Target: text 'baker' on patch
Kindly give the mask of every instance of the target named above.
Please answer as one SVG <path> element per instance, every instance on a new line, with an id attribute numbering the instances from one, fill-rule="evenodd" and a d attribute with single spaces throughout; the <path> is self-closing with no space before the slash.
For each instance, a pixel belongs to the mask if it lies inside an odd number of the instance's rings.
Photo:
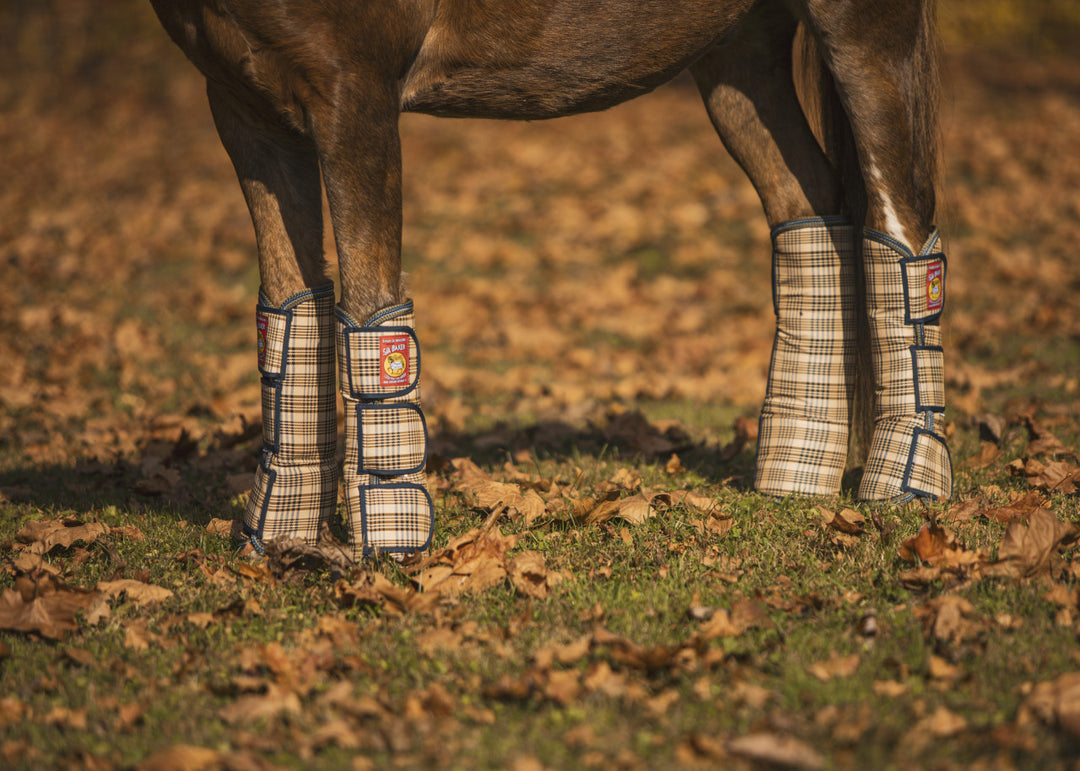
<path id="1" fill-rule="evenodd" d="M 944 297 L 944 264 L 939 260 L 929 264 L 927 268 L 926 290 L 927 294 L 927 306 L 929 311 L 937 311 L 942 309 Z"/>
<path id="2" fill-rule="evenodd" d="M 265 363 L 266 351 L 266 343 L 268 324 L 268 318 L 266 314 L 256 313 L 257 339 L 257 350 L 258 364 L 261 368 Z"/>
<path id="3" fill-rule="evenodd" d="M 406 334 L 384 336 L 380 337 L 380 384 L 382 388 L 407 386 L 410 378 L 409 365 L 409 354 L 410 336 Z"/>

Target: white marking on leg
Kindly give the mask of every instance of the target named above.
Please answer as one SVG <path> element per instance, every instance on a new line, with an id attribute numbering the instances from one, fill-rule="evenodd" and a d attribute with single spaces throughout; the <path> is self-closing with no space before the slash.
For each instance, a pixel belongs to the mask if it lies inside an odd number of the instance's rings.
<path id="1" fill-rule="evenodd" d="M 881 204 L 884 220 L 885 234 L 889 236 L 910 248 L 914 248 L 913 244 L 907 240 L 905 230 L 899 220 L 880 171 L 871 158 L 869 173 L 877 189 Z"/>

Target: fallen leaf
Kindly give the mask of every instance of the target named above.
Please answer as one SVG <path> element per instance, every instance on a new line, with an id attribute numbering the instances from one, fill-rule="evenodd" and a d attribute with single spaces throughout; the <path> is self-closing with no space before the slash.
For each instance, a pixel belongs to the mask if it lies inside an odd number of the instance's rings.
<path id="1" fill-rule="evenodd" d="M 507 552 L 517 543 L 518 535 L 504 535 L 497 527 L 476 528 L 454 538 L 443 548 L 433 553 L 418 566 L 419 576 L 414 580 L 424 591 L 451 594 L 482 591 L 503 582 L 508 575 Z"/>
<path id="2" fill-rule="evenodd" d="M 1020 499 L 1004 505 L 978 511 L 979 515 L 1000 523 L 1008 523 L 1015 519 L 1027 519 L 1031 513 L 1045 505 L 1043 494 L 1037 491 L 1031 491 Z"/>
<path id="3" fill-rule="evenodd" d="M 1076 492 L 1080 483 L 1080 467 L 1063 461 L 1049 461 L 1045 464 L 1037 460 L 1028 458 L 1024 460 L 1018 459 L 1007 465 L 1013 475 L 1021 475 L 1025 477 L 1028 483 L 1034 487 L 1064 494 L 1071 494 Z"/>
<path id="4" fill-rule="evenodd" d="M 4 590 L 0 597 L 0 629 L 23 632 L 34 632 L 51 639 L 61 640 L 77 628 L 76 617 L 77 613 L 91 608 L 99 596 L 97 592 L 68 586 L 49 574 L 42 573 L 31 576 L 21 576 L 16 579 L 16 588 Z"/>
<path id="5" fill-rule="evenodd" d="M 819 507 L 819 511 L 826 526 L 843 533 L 850 535 L 859 535 L 865 532 L 866 517 L 859 512 L 846 507 L 837 513 L 823 507 Z"/>
<path id="6" fill-rule="evenodd" d="M 546 598 L 551 587 L 557 584 L 562 577 L 557 573 L 549 572 L 542 555 L 534 551 L 526 551 L 517 555 L 511 560 L 508 571 L 512 584 L 523 595 L 540 599 Z"/>
<path id="7" fill-rule="evenodd" d="M 791 736 L 768 733 L 756 733 L 728 740 L 726 749 L 733 754 L 748 758 L 753 761 L 787 767 L 805 769 L 817 769 L 825 767 L 825 759 L 809 745 Z"/>
<path id="8" fill-rule="evenodd" d="M 665 472 L 669 475 L 677 475 L 686 473 L 686 468 L 677 454 L 672 454 L 671 456 L 665 465 Z"/>
<path id="9" fill-rule="evenodd" d="M 820 680 L 825 681 L 840 677 L 841 678 L 853 676 L 859 667 L 860 661 L 858 654 L 852 654 L 848 656 L 841 656 L 834 654 L 831 658 L 816 662 L 808 668 L 808 672 Z"/>
<path id="10" fill-rule="evenodd" d="M 1044 454 L 1051 455 L 1069 452 L 1068 448 L 1055 436 L 1029 415 L 1024 418 L 1030 439 L 1028 450 L 1032 455 L 1040 455 Z"/>
<path id="11" fill-rule="evenodd" d="M 107 532 L 105 526 L 98 522 L 85 523 L 75 518 L 67 518 L 60 520 L 30 521 L 15 534 L 16 541 L 26 545 L 31 552 L 41 555 L 47 554 L 57 547 L 68 548 L 77 543 L 81 543 L 85 546 L 91 544 L 100 536 Z"/>
<path id="12" fill-rule="evenodd" d="M 113 581 L 105 581 L 99 582 L 96 588 L 106 597 L 112 599 L 123 595 L 138 606 L 144 604 L 160 602 L 173 597 L 174 593 L 166 588 L 131 579 L 121 579 Z"/>
<path id="13" fill-rule="evenodd" d="M 300 700 L 296 693 L 271 684 L 265 694 L 243 696 L 219 710 L 219 714 L 225 722 L 234 725 L 249 724 L 261 720 L 269 721 L 284 715 L 299 715 L 302 709 Z"/>
<path id="14" fill-rule="evenodd" d="M 213 749 L 189 745 L 175 745 L 154 753 L 148 756 L 136 766 L 137 771 L 212 771 L 221 766 L 222 753 Z"/>
<path id="15" fill-rule="evenodd" d="M 734 421 L 734 438 L 720 450 L 721 460 L 728 461 L 735 457 L 749 443 L 758 439 L 758 420 L 740 416 Z"/>
<path id="16" fill-rule="evenodd" d="M 1007 527 L 998 554 L 998 560 L 994 568 L 1025 578 L 1040 575 L 1053 575 L 1055 563 L 1059 560 L 1058 553 L 1060 547 L 1076 541 L 1078 534 L 1077 526 L 1060 520 L 1050 511 L 1043 508 L 1032 512 L 1026 522 L 1014 519 Z"/>
<path id="17" fill-rule="evenodd" d="M 919 562 L 946 569 L 955 569 L 980 563 L 984 559 L 981 553 L 967 550 L 959 545 L 951 531 L 935 523 L 925 523 L 916 535 L 905 540 L 900 547 L 899 556 L 904 560 L 910 562 Z"/>
<path id="18" fill-rule="evenodd" d="M 915 615 L 922 620 L 927 634 L 937 640 L 957 644 L 976 635 L 987 626 L 977 615 L 973 604 L 965 598 L 955 594 L 946 594 L 929 600 L 925 605 L 916 608 Z"/>
<path id="19" fill-rule="evenodd" d="M 1000 444 L 1006 428 L 1008 424 L 1006 419 L 999 415 L 992 413 L 987 413 L 980 416 L 978 420 L 978 428 L 980 436 L 984 443 L 989 443 L 995 446 Z"/>
<path id="20" fill-rule="evenodd" d="M 1042 722 L 1051 726 L 1058 726 L 1075 738 L 1080 738 L 1080 672 L 1067 672 L 1051 681 L 1037 683 L 1023 704 L 1022 711 L 1032 714 Z"/>
<path id="21" fill-rule="evenodd" d="M 206 527 L 206 531 L 211 534 L 236 540 L 240 540 L 243 535 L 243 524 L 242 520 L 236 519 L 229 520 L 217 518 L 212 518 Z M 246 478 L 251 475 L 245 475 Z"/>

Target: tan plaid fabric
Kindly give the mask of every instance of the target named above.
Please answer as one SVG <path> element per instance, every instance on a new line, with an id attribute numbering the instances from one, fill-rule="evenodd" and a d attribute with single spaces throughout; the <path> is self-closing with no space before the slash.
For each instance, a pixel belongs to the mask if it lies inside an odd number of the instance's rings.
<path id="1" fill-rule="evenodd" d="M 279 308 L 270 306 L 262 292 L 256 311 L 259 368 L 262 376 L 263 451 L 244 519 L 244 529 L 258 550 L 266 540 L 284 536 L 295 537 L 314 543 L 323 522 L 328 522 L 335 508 L 337 495 L 336 443 L 337 429 L 334 383 L 333 315 L 334 295 L 333 285 L 303 292 L 289 299 Z"/>
<path id="2" fill-rule="evenodd" d="M 802 494 L 827 495 L 838 493 L 848 450 L 849 407 L 854 385 L 856 318 L 856 270 L 852 227 L 845 218 L 805 218 L 780 225 L 773 232 L 773 296 L 777 323 L 766 395 L 760 420 L 755 488 L 770 495 Z"/>
<path id="3" fill-rule="evenodd" d="M 414 326 L 412 302 L 382 310 L 361 326 L 338 308 L 337 341 L 341 388 L 345 409 L 346 442 L 344 480 L 351 546 L 357 560 L 376 551 L 402 555 L 428 548 L 433 530 L 435 508 L 425 485 L 424 469 L 427 452 L 427 428 L 420 405 L 419 375 L 420 357 Z"/>
<path id="4" fill-rule="evenodd" d="M 913 497 L 948 498 L 952 490 L 952 462 L 943 435 L 944 409 L 944 361 L 939 322 L 944 305 L 946 257 L 937 250 L 939 237 L 935 229 L 918 255 L 886 235 L 867 229 L 863 243 L 868 307 L 876 389 L 874 434 L 859 492 L 860 499 L 902 501 Z"/>

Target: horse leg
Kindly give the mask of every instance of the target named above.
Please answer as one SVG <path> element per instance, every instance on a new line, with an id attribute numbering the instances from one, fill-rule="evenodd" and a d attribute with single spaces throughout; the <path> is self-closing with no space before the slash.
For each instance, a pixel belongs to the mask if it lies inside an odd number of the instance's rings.
<path id="1" fill-rule="evenodd" d="M 397 96 L 378 76 L 353 73 L 341 76 L 336 102 L 319 104 L 310 114 L 311 130 L 318 147 L 340 262 L 342 297 L 336 312 L 336 335 L 341 391 L 345 410 L 346 446 L 343 479 L 350 530 L 350 544 L 357 559 L 377 552 L 404 554 L 428 548 L 433 530 L 434 506 L 425 484 L 427 429 L 419 399 L 420 350 L 414 329 L 413 302 L 405 297 L 401 284 L 401 174 Z"/>
<path id="2" fill-rule="evenodd" d="M 756 187 L 772 230 L 773 250 L 774 309 L 777 321 L 766 394 L 760 420 L 755 488 L 769 495 L 838 493 L 848 450 L 849 406 L 853 392 L 855 357 L 856 268 L 852 224 L 841 214 L 843 201 L 838 177 L 813 135 L 797 97 L 792 72 L 792 41 L 798 23 L 781 9 L 763 2 L 742 21 L 734 33 L 691 68 L 719 137 Z"/>
<path id="3" fill-rule="evenodd" d="M 262 284 L 256 311 L 258 355 L 262 394 L 263 451 L 244 519 L 244 531 L 259 552 L 265 540 L 294 536 L 315 543 L 322 525 L 329 522 L 336 506 L 337 490 L 333 328 L 334 286 L 326 276 L 322 248 L 321 184 L 313 143 L 255 112 L 211 81 L 207 90 L 220 138 L 236 169 L 256 231 Z"/>
<path id="4" fill-rule="evenodd" d="M 845 0 L 823 0 L 809 3 L 810 22 L 836 83 L 851 125 L 866 193 L 866 223 L 861 245 L 875 389 L 873 434 L 859 493 L 861 499 L 901 501 L 915 497 L 949 498 L 952 487 L 951 459 L 943 433 L 944 401 L 944 373 L 940 323 L 944 300 L 946 262 L 933 222 L 937 102 L 937 65 L 932 3 L 897 0 L 868 4 Z"/>

